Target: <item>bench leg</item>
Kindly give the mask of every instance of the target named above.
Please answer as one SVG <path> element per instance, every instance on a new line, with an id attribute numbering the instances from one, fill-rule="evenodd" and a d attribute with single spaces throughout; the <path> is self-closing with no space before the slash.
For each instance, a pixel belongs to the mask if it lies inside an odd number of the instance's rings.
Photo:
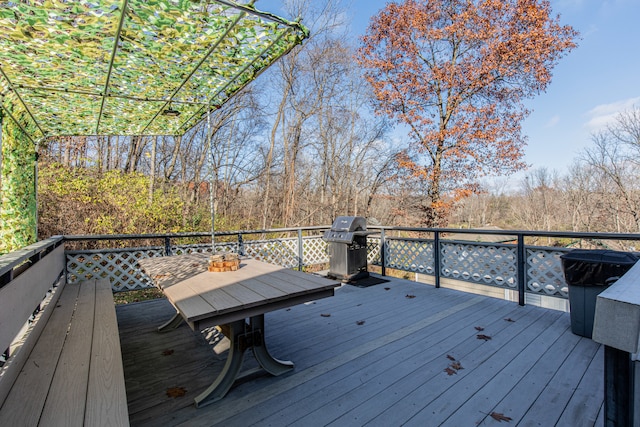
<path id="1" fill-rule="evenodd" d="M 262 369 L 275 376 L 281 375 L 292 370 L 294 366 L 293 362 L 275 359 L 268 352 L 264 339 L 264 314 L 250 318 L 249 325 L 244 319 L 225 325 L 222 329 L 230 341 L 230 348 L 226 363 L 222 371 L 211 385 L 205 391 L 195 398 L 195 404 L 198 408 L 221 400 L 230 389 L 237 378 L 241 368 L 244 352 L 251 347 L 255 357 Z"/>
<path id="2" fill-rule="evenodd" d="M 173 317 L 166 322 L 162 325 L 157 328 L 158 332 L 162 333 L 170 331 L 174 329 L 175 329 L 182 324 L 183 319 L 181 315 L 177 312 L 176 312 Z"/>

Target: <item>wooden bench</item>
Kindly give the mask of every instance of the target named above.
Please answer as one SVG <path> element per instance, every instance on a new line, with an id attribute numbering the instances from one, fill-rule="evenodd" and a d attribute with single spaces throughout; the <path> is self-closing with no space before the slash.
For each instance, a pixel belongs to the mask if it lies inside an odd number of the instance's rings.
<path id="1" fill-rule="evenodd" d="M 47 255 L 51 260 L 43 259 L 0 290 L 0 345 L 6 348 L 8 338 L 14 337 L 33 311 L 33 303 L 42 305 L 41 309 L 3 368 L 0 369 L 0 426 L 97 426 L 102 425 L 129 426 L 122 360 L 113 296 L 108 280 L 91 280 L 76 284 L 66 284 L 62 278 L 44 302 L 36 303 L 46 292 L 47 287 L 34 279 L 42 277 L 45 282 L 61 264 L 64 270 L 64 254 L 62 246 Z"/>

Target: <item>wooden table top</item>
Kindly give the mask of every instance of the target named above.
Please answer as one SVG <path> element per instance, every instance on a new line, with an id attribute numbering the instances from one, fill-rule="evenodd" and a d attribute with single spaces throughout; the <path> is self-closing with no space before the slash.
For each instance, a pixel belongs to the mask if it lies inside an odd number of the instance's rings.
<path id="1" fill-rule="evenodd" d="M 240 260 L 240 267 L 237 271 L 221 272 L 209 272 L 207 269 L 209 254 L 194 253 L 187 255 L 149 258 L 139 261 L 140 267 L 163 292 L 176 309 L 193 329 L 224 324 L 270 311 L 333 295 L 335 287 L 341 285 L 335 281 L 248 258 Z"/>

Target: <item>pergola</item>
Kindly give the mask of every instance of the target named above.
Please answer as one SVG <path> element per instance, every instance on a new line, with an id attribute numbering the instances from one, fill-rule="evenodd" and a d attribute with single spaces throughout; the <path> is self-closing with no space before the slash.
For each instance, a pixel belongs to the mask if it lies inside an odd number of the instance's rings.
<path id="1" fill-rule="evenodd" d="M 38 0 L 3 2 L 0 6 L 0 105 L 5 117 L 11 117 L 34 143 L 52 136 L 83 135 L 182 135 L 196 124 L 212 109 L 217 109 L 275 61 L 307 37 L 308 33 L 304 26 L 255 9 L 252 3 L 240 4 L 227 0 Z"/>
<path id="2" fill-rule="evenodd" d="M 64 136 L 119 135 L 127 136 L 160 135 L 181 136 L 253 80 L 265 69 L 307 37 L 309 32 L 303 25 L 254 9 L 253 2 L 242 4 L 229 0 L 23 0 L 0 2 L 0 253 L 35 242 L 37 231 L 37 204 L 35 191 L 37 147 L 52 137 Z"/>

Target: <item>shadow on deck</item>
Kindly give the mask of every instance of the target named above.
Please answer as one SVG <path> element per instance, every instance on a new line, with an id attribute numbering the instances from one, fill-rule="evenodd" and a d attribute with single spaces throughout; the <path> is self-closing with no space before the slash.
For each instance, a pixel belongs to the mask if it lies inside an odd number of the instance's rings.
<path id="1" fill-rule="evenodd" d="M 334 297 L 266 314 L 266 336 L 270 351 L 275 357 L 295 362 L 295 371 L 280 377 L 253 375 L 236 384 L 222 401 L 197 410 L 192 399 L 210 384 L 224 364 L 229 342 L 215 330 L 197 335 L 184 325 L 167 334 L 158 334 L 154 329 L 174 314 L 171 305 L 163 299 L 117 307 L 131 425 L 239 426 L 256 425 L 345 426 L 368 425 L 466 426 L 499 424 L 500 415 L 513 419 L 507 425 L 555 425 L 578 426 L 603 425 L 603 351 L 600 345 L 571 333 L 569 314 L 530 306 L 520 307 L 511 302 L 395 279 L 390 282 L 366 288 L 346 285 L 336 290 Z M 244 366 L 251 368 L 257 364 L 247 352 Z"/>

